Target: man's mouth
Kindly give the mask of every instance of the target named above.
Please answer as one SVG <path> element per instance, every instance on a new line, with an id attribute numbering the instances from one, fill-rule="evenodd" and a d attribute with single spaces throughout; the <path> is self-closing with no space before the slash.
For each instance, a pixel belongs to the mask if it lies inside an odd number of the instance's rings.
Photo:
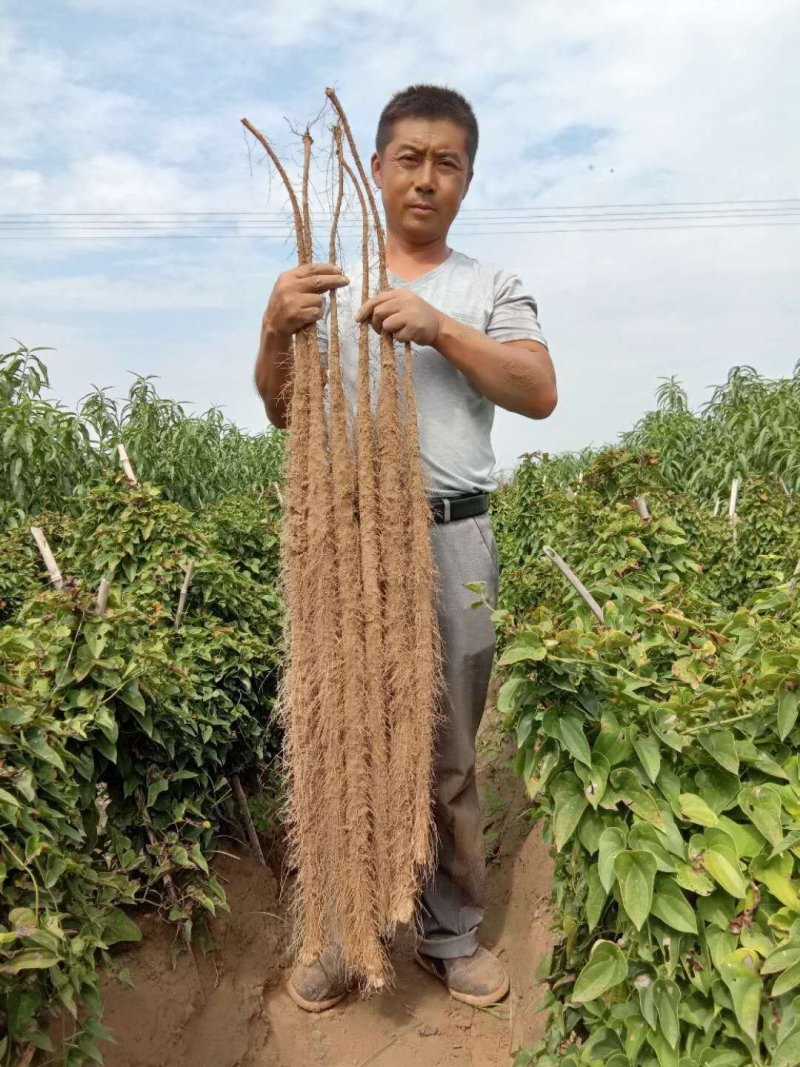
<path id="1" fill-rule="evenodd" d="M 409 205 L 411 210 L 416 212 L 423 213 L 429 213 L 435 211 L 435 209 L 432 205 L 416 203 Z"/>

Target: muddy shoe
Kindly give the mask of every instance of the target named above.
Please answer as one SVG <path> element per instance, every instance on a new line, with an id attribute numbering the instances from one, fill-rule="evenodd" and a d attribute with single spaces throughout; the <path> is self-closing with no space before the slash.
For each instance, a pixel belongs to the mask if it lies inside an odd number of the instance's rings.
<path id="1" fill-rule="evenodd" d="M 299 963 L 288 980 L 287 988 L 289 995 L 299 1007 L 308 1012 L 323 1012 L 335 1006 L 345 997 L 349 990 L 336 949 L 327 949 L 309 967 Z"/>
<path id="2" fill-rule="evenodd" d="M 508 977 L 501 963 L 493 954 L 483 947 L 478 947 L 474 955 L 449 959 L 439 959 L 416 953 L 415 959 L 420 966 L 443 982 L 451 996 L 458 1001 L 477 1007 L 485 1007 L 498 1003 L 508 993 L 510 985 Z"/>

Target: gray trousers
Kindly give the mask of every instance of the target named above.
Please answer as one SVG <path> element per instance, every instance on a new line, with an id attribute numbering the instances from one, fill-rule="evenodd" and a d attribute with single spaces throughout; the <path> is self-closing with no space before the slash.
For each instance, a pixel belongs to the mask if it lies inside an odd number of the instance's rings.
<path id="1" fill-rule="evenodd" d="M 495 607 L 498 593 L 498 555 L 489 517 L 482 515 L 432 527 L 432 545 L 439 576 L 437 607 L 444 662 L 444 684 L 441 702 L 442 723 L 437 740 L 435 791 L 435 821 L 438 839 L 437 868 L 421 895 L 419 919 L 423 935 L 418 950 L 429 956 L 445 959 L 472 955 L 478 947 L 478 929 L 484 914 L 484 855 L 481 818 L 475 772 L 475 742 L 486 699 L 495 646 L 495 636 L 488 607 L 471 608 L 478 596 L 464 587 L 467 582 L 484 581 L 486 598 Z"/>

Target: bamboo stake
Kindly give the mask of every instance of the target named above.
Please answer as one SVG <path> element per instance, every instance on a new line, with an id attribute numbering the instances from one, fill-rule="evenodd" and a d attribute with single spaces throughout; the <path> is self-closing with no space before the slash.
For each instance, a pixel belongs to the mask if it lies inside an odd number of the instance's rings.
<path id="1" fill-rule="evenodd" d="M 720 508 L 721 504 L 721 500 L 718 496 L 715 501 L 714 509 L 713 513 L 715 517 L 719 515 Z"/>
<path id="2" fill-rule="evenodd" d="M 95 613 L 100 616 L 105 614 L 107 609 L 110 586 L 111 582 L 107 579 L 103 579 L 99 586 L 96 601 Z"/>
<path id="3" fill-rule="evenodd" d="M 600 622 L 604 622 L 603 610 L 584 585 L 564 560 L 549 546 L 544 546 L 543 553 L 547 558 L 551 560 L 572 585 Z"/>
<path id="4" fill-rule="evenodd" d="M 193 574 L 195 565 L 193 561 L 189 561 L 185 573 L 184 581 L 180 592 L 179 601 L 174 621 L 174 632 L 179 629 L 184 614 L 189 587 Z"/>
<path id="5" fill-rule="evenodd" d="M 646 522 L 650 521 L 651 517 L 646 500 L 643 496 L 637 496 L 634 501 L 634 504 L 641 518 Z"/>
<path id="6" fill-rule="evenodd" d="M 117 449 L 121 464 L 126 477 L 133 486 L 137 486 L 138 482 L 131 464 L 124 444 L 120 442 L 117 446 Z"/>
<path id="7" fill-rule="evenodd" d="M 248 838 L 252 849 L 262 866 L 266 867 L 266 861 L 252 819 L 246 796 L 242 787 L 239 775 L 235 773 L 230 776 L 230 783 L 237 800 Z"/>
<path id="8" fill-rule="evenodd" d="M 283 497 L 279 486 L 276 481 L 272 486 L 273 491 L 278 501 L 280 507 L 283 508 Z"/>
<path id="9" fill-rule="evenodd" d="M 732 527 L 733 542 L 736 546 L 737 538 L 737 516 L 736 512 L 740 483 L 740 479 L 737 477 L 732 480 L 730 498 L 729 504 L 728 517 Z"/>
<path id="10" fill-rule="evenodd" d="M 783 478 L 779 477 L 780 483 L 788 499 L 792 500 L 792 495 Z"/>
<path id="11" fill-rule="evenodd" d="M 738 498 L 740 483 L 740 479 L 737 477 L 732 480 L 729 505 L 728 516 L 731 523 L 735 523 L 736 519 L 736 513 Z"/>
<path id="12" fill-rule="evenodd" d="M 34 526 L 30 528 L 32 536 L 37 546 L 52 583 L 57 590 L 62 590 L 64 587 L 64 579 L 55 559 L 51 549 L 42 529 Z"/>

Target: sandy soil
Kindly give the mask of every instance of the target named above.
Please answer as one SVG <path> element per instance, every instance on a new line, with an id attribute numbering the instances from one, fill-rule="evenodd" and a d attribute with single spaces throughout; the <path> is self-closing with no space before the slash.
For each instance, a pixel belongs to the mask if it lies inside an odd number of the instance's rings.
<path id="1" fill-rule="evenodd" d="M 215 868 L 225 881 L 231 912 L 212 923 L 213 952 L 180 955 L 173 969 L 170 951 L 172 932 L 151 916 L 143 918 L 144 942 L 121 955 L 120 963 L 130 969 L 133 989 L 110 980 L 104 984 L 105 1024 L 117 1038 L 104 1049 L 106 1067 L 386 1067 L 508 1067 L 510 1053 L 539 1035 L 545 1019 L 537 1010 L 542 988 L 535 981 L 551 948 L 548 904 L 552 874 L 551 860 L 536 828 L 531 832 L 520 787 L 507 767 L 511 751 L 498 735 L 496 717 L 489 711 L 480 741 L 480 771 L 488 855 L 488 909 L 481 939 L 502 958 L 512 977 L 512 993 L 502 1005 L 487 1011 L 456 1004 L 440 984 L 413 964 L 411 932 L 400 933 L 394 953 L 398 982 L 394 990 L 364 1001 L 354 995 L 323 1016 L 310 1016 L 297 1009 L 282 987 L 290 965 L 286 901 L 280 902 L 275 875 L 256 865 L 245 851 L 219 858 Z"/>

